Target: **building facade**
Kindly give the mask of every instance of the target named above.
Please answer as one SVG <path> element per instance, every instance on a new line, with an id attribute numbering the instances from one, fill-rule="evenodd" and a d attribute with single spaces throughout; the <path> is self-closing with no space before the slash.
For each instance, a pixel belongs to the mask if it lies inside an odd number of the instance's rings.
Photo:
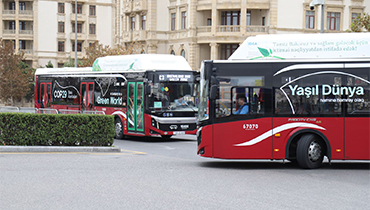
<path id="1" fill-rule="evenodd" d="M 321 27 L 321 6 L 316 6 L 314 10 L 310 10 L 309 3 L 313 0 L 77 0 L 77 11 L 75 11 L 75 0 L 2 0 L 0 4 L 0 37 L 5 40 L 13 42 L 16 51 L 23 51 L 25 55 L 25 62 L 35 68 L 41 66 L 45 66 L 50 60 L 54 67 L 61 66 L 70 58 L 74 58 L 75 30 L 77 25 L 77 49 L 78 59 L 85 55 L 84 48 L 97 41 L 104 45 L 112 46 L 125 43 L 138 42 L 142 43 L 144 47 L 141 53 L 150 53 L 182 55 L 187 59 L 193 69 L 199 69 L 202 60 L 215 59 L 227 59 L 238 46 L 249 36 L 261 34 L 306 33 L 320 33 Z M 342 32 L 349 29 L 351 22 L 359 13 L 370 13 L 370 0 L 325 0 L 324 15 L 324 32 Z M 75 24 L 75 16 L 77 12 L 77 24 Z"/>
<path id="2" fill-rule="evenodd" d="M 215 59 L 227 59 L 238 46 L 249 36 L 261 34 L 306 33 L 320 33 L 321 27 L 321 6 L 316 6 L 312 11 L 309 5 L 312 0 L 118 0 L 116 17 L 117 25 L 115 43 L 143 42 L 145 48 L 142 53 L 170 53 L 178 55 L 183 55 L 194 69 L 199 69 L 202 60 Z M 363 12 L 370 13 L 370 0 L 325 0 L 324 13 L 324 33 L 343 32 L 350 28 L 350 24 L 355 17 Z"/>
<path id="3" fill-rule="evenodd" d="M 113 0 L 77 0 L 77 11 L 75 13 L 75 0 L 3 0 L 0 4 L 0 37 L 6 41 L 13 41 L 15 52 L 23 51 L 25 56 L 25 62 L 35 68 L 46 65 L 50 61 L 54 67 L 62 66 L 70 58 L 74 59 L 75 55 L 75 14 L 77 13 L 77 55 L 80 60 L 85 54 L 83 49 L 96 41 L 98 41 L 105 45 L 114 45 L 114 23 L 115 5 Z"/>

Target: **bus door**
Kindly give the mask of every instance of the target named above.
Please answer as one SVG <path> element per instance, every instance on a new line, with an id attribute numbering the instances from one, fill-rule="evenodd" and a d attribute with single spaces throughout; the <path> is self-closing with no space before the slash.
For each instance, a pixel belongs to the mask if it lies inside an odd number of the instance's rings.
<path id="1" fill-rule="evenodd" d="M 272 130 L 271 103 L 271 92 L 261 87 L 232 87 L 230 95 L 230 88 L 228 94 L 222 99 L 217 99 L 216 104 L 216 116 L 218 123 L 213 124 L 214 157 L 219 158 L 230 158 L 247 159 L 251 158 L 260 159 L 268 159 L 272 158 L 272 136 L 267 134 Z"/>
<path id="2" fill-rule="evenodd" d="M 128 132 L 140 133 L 144 133 L 144 100 L 143 82 L 130 82 L 128 83 L 127 94 L 128 95 L 127 102 L 127 109 L 126 113 L 127 117 Z"/>
<path id="3" fill-rule="evenodd" d="M 51 96 L 51 82 L 40 82 L 39 95 L 39 99 L 41 108 L 50 108 Z"/>
<path id="4" fill-rule="evenodd" d="M 83 111 L 89 111 L 93 110 L 94 106 L 94 82 L 81 82 L 80 89 L 80 110 Z"/>

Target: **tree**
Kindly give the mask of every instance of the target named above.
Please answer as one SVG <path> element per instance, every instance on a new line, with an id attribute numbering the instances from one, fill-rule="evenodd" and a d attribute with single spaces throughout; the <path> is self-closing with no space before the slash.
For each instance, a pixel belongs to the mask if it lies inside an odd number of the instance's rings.
<path id="1" fill-rule="evenodd" d="M 49 60 L 48 64 L 44 66 L 47 68 L 53 68 L 53 65 L 50 60 Z"/>
<path id="2" fill-rule="evenodd" d="M 358 15 L 351 24 L 350 29 L 349 31 L 354 32 L 360 32 L 364 29 L 369 32 L 370 32 L 370 15 L 366 13 L 363 13 L 363 15 Z"/>
<path id="3" fill-rule="evenodd" d="M 9 41 L 4 41 L 0 38 L 0 99 L 5 103 L 14 106 L 15 101 L 19 101 L 28 93 L 33 77 L 33 70 L 23 63 L 24 56 L 23 52 L 15 53 L 13 47 L 13 43 Z"/>
<path id="4" fill-rule="evenodd" d="M 64 63 L 63 67 L 75 67 L 75 60 L 73 59 L 69 56 L 68 60 Z M 82 64 L 80 60 L 77 60 L 77 65 L 79 68 Z"/>
<path id="5" fill-rule="evenodd" d="M 117 46 L 112 48 L 108 45 L 105 46 L 97 41 L 95 43 L 85 49 L 87 55 L 83 58 L 80 66 L 83 67 L 91 67 L 97 58 L 112 55 L 125 55 L 132 54 L 141 53 L 142 49 L 143 49 L 143 45 L 137 42 L 133 42 L 128 44 L 118 45 Z"/>

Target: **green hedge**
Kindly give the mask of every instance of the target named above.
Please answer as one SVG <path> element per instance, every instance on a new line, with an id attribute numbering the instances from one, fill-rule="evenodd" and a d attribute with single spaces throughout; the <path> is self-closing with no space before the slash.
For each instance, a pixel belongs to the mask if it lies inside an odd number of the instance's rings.
<path id="1" fill-rule="evenodd" d="M 74 114 L 65 115 L 59 114 L 42 114 L 20 113 L 0 113 L 0 144 L 5 145 L 26 145 L 33 146 L 37 145 L 44 146 L 111 146 L 114 141 L 114 117 L 106 115 L 96 115 Z"/>

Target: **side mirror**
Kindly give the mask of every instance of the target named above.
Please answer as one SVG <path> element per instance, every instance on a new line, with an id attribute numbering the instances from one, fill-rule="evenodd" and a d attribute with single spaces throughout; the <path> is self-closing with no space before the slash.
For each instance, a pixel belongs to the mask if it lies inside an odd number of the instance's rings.
<path id="1" fill-rule="evenodd" d="M 211 87 L 210 94 L 210 99 L 214 100 L 215 99 L 216 99 L 217 90 L 217 86 L 216 85 L 212 85 Z"/>

